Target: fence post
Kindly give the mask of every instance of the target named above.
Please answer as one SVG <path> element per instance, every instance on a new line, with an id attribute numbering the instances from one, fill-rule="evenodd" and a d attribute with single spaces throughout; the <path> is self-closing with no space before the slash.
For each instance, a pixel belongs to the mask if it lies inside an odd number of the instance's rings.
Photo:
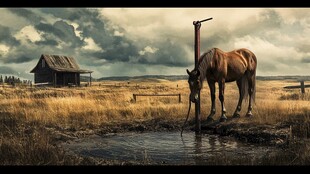
<path id="1" fill-rule="evenodd" d="M 304 81 L 300 81 L 301 87 L 301 93 L 304 94 L 305 92 L 305 88 Z"/>
<path id="2" fill-rule="evenodd" d="M 179 95 L 179 103 L 181 103 L 181 94 L 177 94 Z"/>

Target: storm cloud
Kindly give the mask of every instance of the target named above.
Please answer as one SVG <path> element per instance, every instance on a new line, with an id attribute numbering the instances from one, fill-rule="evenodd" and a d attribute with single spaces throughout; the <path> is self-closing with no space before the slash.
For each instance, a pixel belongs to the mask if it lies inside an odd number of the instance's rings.
<path id="1" fill-rule="evenodd" d="M 30 21 L 31 22 L 36 23 L 41 21 L 42 19 L 39 15 L 35 13 L 30 10 L 22 8 L 9 8 L 8 10 L 13 13 L 19 16 L 20 17 L 24 18 Z"/>
<path id="2" fill-rule="evenodd" d="M 0 43 L 3 43 L 14 46 L 17 46 L 21 43 L 13 37 L 9 27 L 4 26 L 0 24 Z"/>
<path id="3" fill-rule="evenodd" d="M 13 57 L 9 59 L 4 60 L 4 63 L 16 63 L 18 64 L 28 62 L 32 60 L 33 58 L 23 55 L 17 57 Z"/>
<path id="4" fill-rule="evenodd" d="M 301 62 L 304 63 L 310 63 L 310 57 L 306 57 L 302 58 Z"/>
<path id="5" fill-rule="evenodd" d="M 1 20 L 0 31 L 0 65 L 0 73 L 16 73 L 11 67 L 17 68 L 23 77 L 33 77 L 29 72 L 36 64 L 41 54 L 51 54 L 72 56 L 76 58 L 81 68 L 94 70 L 93 76 L 99 78 L 104 76 L 123 75 L 168 74 L 185 74 L 185 68 L 194 68 L 194 28 L 192 22 L 213 16 L 213 20 L 203 23 L 201 27 L 201 53 L 205 52 L 214 47 L 227 51 L 242 47 L 252 50 L 258 58 L 258 75 L 308 75 L 307 70 L 310 66 L 310 53 L 309 49 L 310 43 L 307 38 L 310 34 L 310 14 L 309 9 L 285 9 L 279 8 L 275 9 L 251 8 L 226 8 L 222 9 L 216 8 L 198 8 L 192 9 L 186 8 L 75 8 L 2 8 L 0 14 L 7 15 Z"/>
<path id="6" fill-rule="evenodd" d="M 16 74 L 16 71 L 9 67 L 5 66 L 0 66 L 0 74 Z"/>

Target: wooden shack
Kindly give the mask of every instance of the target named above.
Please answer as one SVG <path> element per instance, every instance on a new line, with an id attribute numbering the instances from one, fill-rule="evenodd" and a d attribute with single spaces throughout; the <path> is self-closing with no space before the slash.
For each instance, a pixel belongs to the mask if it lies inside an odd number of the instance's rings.
<path id="1" fill-rule="evenodd" d="M 55 87 L 65 86 L 69 86 L 73 85 L 80 86 L 80 74 L 85 74 L 89 73 L 89 82 L 91 86 L 91 73 L 94 71 L 84 70 L 80 69 L 77 63 L 73 57 L 64 56 L 56 55 L 50 55 L 42 54 L 37 64 L 30 72 L 35 74 L 34 75 L 34 83 L 37 84 L 51 84 Z"/>

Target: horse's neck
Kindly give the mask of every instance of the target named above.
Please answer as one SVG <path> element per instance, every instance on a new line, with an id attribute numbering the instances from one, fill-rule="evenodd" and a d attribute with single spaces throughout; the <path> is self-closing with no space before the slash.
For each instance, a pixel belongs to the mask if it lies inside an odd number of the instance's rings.
<path id="1" fill-rule="evenodd" d="M 205 55 L 201 57 L 201 61 L 199 63 L 198 68 L 200 72 L 200 80 L 203 81 L 204 81 L 205 77 L 206 79 L 207 69 L 210 68 L 210 64 L 212 60 L 213 54 L 214 52 L 213 51 L 209 51 L 209 52 L 205 54 Z"/>

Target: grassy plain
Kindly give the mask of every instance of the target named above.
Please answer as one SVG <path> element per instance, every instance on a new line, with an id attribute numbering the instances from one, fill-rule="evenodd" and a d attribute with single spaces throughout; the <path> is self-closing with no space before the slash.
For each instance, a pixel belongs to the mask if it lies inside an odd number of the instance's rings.
<path id="1" fill-rule="evenodd" d="M 27 87 L 12 87 L 0 84 L 0 165 L 49 165 L 94 164 L 89 159 L 73 156 L 66 153 L 58 144 L 74 137 L 81 137 L 96 133 L 102 133 L 128 131 L 136 131 L 179 130 L 185 119 L 188 107 L 188 97 L 189 91 L 187 80 L 170 81 L 166 80 L 146 79 L 147 80 L 119 81 L 110 81 L 96 82 L 90 87 L 63 88 Z M 292 133 L 299 139 L 308 139 L 310 135 L 310 90 L 306 88 L 306 94 L 302 95 L 298 89 L 282 89 L 288 85 L 296 85 L 296 82 L 288 81 L 267 81 L 257 80 L 256 102 L 253 108 L 254 117 L 250 119 L 244 117 L 248 102 L 243 103 L 241 118 L 236 122 L 254 126 L 287 124 L 292 125 Z M 235 82 L 226 84 L 225 99 L 227 116 L 231 117 L 235 109 L 239 95 Z M 309 143 L 298 144 L 298 149 L 294 148 L 292 158 L 292 164 L 309 164 L 310 158 L 310 148 Z M 208 86 L 206 82 L 201 93 L 202 118 L 204 121 L 210 110 L 210 95 Z M 133 98 L 133 93 L 140 94 L 181 94 L 182 102 L 178 103 L 178 97 L 156 97 L 138 96 L 135 102 Z M 220 114 L 220 103 L 217 96 L 216 103 L 217 112 L 214 118 L 219 120 Z M 190 124 L 194 119 L 194 106 L 190 116 Z M 111 164 L 102 160 L 100 164 Z"/>

